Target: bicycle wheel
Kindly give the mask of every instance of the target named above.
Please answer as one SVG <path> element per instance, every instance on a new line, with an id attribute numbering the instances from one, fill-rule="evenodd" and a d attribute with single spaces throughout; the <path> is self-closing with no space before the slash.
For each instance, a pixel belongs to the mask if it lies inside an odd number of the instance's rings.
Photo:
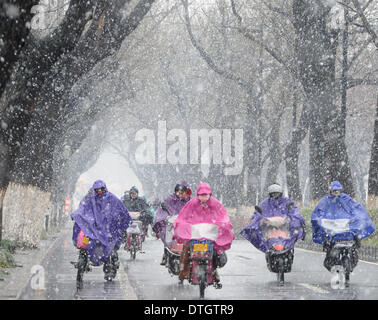
<path id="1" fill-rule="evenodd" d="M 136 236 L 134 233 L 132 236 L 130 250 L 130 257 L 133 261 L 136 257 L 137 245 L 137 241 Z"/>

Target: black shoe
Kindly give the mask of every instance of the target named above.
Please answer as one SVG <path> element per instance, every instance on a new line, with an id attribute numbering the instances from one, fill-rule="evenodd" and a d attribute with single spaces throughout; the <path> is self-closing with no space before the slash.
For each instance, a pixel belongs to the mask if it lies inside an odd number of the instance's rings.
<path id="1" fill-rule="evenodd" d="M 110 273 L 105 273 L 104 278 L 107 281 L 112 281 L 116 276 L 116 271 L 114 270 L 112 271 L 108 272 Z"/>
<path id="2" fill-rule="evenodd" d="M 214 284 L 213 284 L 216 289 L 220 289 L 222 288 L 222 284 L 220 282 L 219 275 L 217 274 L 215 275 L 214 276 Z"/>
<path id="3" fill-rule="evenodd" d="M 160 265 L 164 266 L 165 264 L 166 266 L 167 258 L 165 254 L 164 254 L 161 263 L 160 261 Z"/>
<path id="4" fill-rule="evenodd" d="M 113 276 L 112 278 L 110 275 L 106 275 L 105 274 L 104 279 L 109 282 L 113 280 Z"/>

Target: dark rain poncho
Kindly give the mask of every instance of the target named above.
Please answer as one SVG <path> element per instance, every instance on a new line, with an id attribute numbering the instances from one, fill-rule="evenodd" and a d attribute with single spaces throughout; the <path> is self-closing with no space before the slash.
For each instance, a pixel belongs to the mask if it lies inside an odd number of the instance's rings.
<path id="1" fill-rule="evenodd" d="M 169 246 L 171 244 L 171 240 L 167 241 L 166 238 L 166 232 L 167 220 L 169 217 L 176 216 L 180 213 L 181 210 L 190 199 L 190 197 L 179 199 L 175 192 L 166 198 L 164 202 L 168 210 L 168 212 L 162 209 L 161 205 L 156 209 L 155 218 L 154 224 L 152 228 L 155 233 L 157 237 L 161 239 L 165 246 Z M 182 182 L 181 184 L 189 187 L 188 183 Z"/>
<path id="2" fill-rule="evenodd" d="M 95 194 L 87 198 L 71 216 L 75 222 L 73 230 L 73 242 L 76 247 L 78 235 L 81 229 L 90 240 L 87 249 L 89 259 L 93 265 L 98 266 L 105 262 L 108 257 L 115 246 L 120 246 L 122 239 L 122 235 L 131 224 L 132 220 L 127 210 L 119 199 L 113 194 L 107 190 L 103 195 Z M 98 179 L 94 184 L 92 189 L 106 187 L 105 183 Z"/>
<path id="3" fill-rule="evenodd" d="M 313 234 L 313 241 L 316 243 L 322 244 L 326 235 L 331 235 L 331 240 L 351 240 L 355 237 L 362 239 L 374 232 L 374 226 L 368 213 L 364 207 L 355 201 L 345 193 L 342 193 L 338 196 L 330 194 L 323 197 L 313 211 L 311 219 Z M 329 220 L 334 220 L 334 233 L 324 229 L 325 223 L 321 221 L 324 219 Z M 341 222 L 345 222 L 341 228 Z M 336 224 L 339 220 L 340 224 Z"/>
<path id="4" fill-rule="evenodd" d="M 145 224 L 151 224 L 153 220 L 153 215 L 147 202 L 142 197 L 138 197 L 134 199 L 129 195 L 128 195 L 121 197 L 123 205 L 127 208 L 128 212 L 140 212 L 141 214 L 139 219 Z"/>
<path id="5" fill-rule="evenodd" d="M 284 197 L 277 198 L 279 199 L 267 198 L 258 205 L 262 210 L 262 214 L 256 211 L 255 212 L 250 222 L 240 233 L 243 237 L 252 243 L 255 247 L 265 253 L 269 248 L 271 240 L 274 242 L 274 238 L 267 241 L 264 240 L 261 228 L 261 222 L 264 217 L 272 217 L 276 216 L 283 217 L 289 217 L 290 219 L 289 229 L 290 235 L 289 239 L 284 239 L 283 241 L 286 248 L 293 248 L 296 241 L 305 237 L 305 222 L 303 217 L 300 213 L 299 209 L 291 199 Z M 293 204 L 291 209 L 289 209 L 289 203 Z"/>

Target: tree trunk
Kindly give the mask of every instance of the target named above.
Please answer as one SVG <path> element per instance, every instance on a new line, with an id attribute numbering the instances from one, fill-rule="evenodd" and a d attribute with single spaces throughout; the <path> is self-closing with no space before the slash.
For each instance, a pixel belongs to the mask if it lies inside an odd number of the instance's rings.
<path id="1" fill-rule="evenodd" d="M 68 94 L 75 83 L 86 73 L 94 67 L 96 63 L 111 55 L 119 49 L 124 39 L 133 31 L 150 8 L 153 0 L 141 0 L 129 16 L 127 21 L 122 21 L 122 15 L 120 11 L 123 6 L 123 1 L 100 1 L 97 6 L 94 19 L 86 35 L 82 37 L 70 54 L 62 56 L 57 62 L 47 77 L 35 107 L 28 130 L 15 163 L 15 167 L 12 173 L 12 178 L 16 181 L 22 183 L 30 183 L 39 187 L 43 190 L 49 190 L 52 184 L 53 170 L 53 153 L 56 140 L 61 134 L 61 124 L 59 120 L 70 116 L 71 110 L 67 109 Z M 32 168 L 26 172 L 21 170 L 28 167 Z"/>
<path id="2" fill-rule="evenodd" d="M 374 127 L 374 133 L 371 151 L 371 154 L 369 167 L 368 190 L 368 206 L 375 209 L 378 205 L 378 95 L 377 97 L 377 101 L 375 118 Z"/>
<path id="3" fill-rule="evenodd" d="M 72 0 L 61 25 L 54 30 L 52 34 L 41 40 L 35 38 L 33 34 L 29 34 L 24 48 L 13 71 L 12 80 L 8 82 L 2 95 L 0 100 L 2 123 L 0 141 L 1 149 L 0 164 L 0 185 L 6 186 L 10 178 L 10 173 L 13 169 L 15 160 L 18 154 L 36 106 L 41 89 L 49 71 L 53 65 L 63 53 L 67 54 L 71 51 L 83 31 L 86 21 L 85 16 L 87 11 L 91 6 L 91 1 Z"/>
<path id="4" fill-rule="evenodd" d="M 309 148 L 310 168 L 309 173 L 310 183 L 309 187 L 310 193 L 310 200 L 315 200 L 319 199 L 327 192 L 328 188 L 328 182 L 327 175 L 328 177 L 325 161 L 325 157 L 324 150 L 325 142 L 322 135 L 321 128 L 315 120 L 310 124 L 309 137 Z"/>
<path id="5" fill-rule="evenodd" d="M 267 174 L 265 182 L 265 186 L 262 190 L 267 190 L 268 186 L 274 183 L 277 183 L 278 170 L 282 159 L 280 147 L 280 118 L 275 120 L 272 127 L 269 151 L 270 162 L 268 167 Z"/>
<path id="6" fill-rule="evenodd" d="M 333 180 L 339 180 L 343 185 L 345 192 L 353 196 L 353 186 L 346 147 L 343 133 L 341 129 L 340 114 L 334 103 L 335 91 L 335 65 L 337 41 L 335 35 L 327 30 L 326 23 L 330 8 L 325 5 L 315 4 L 311 1 L 299 0 L 293 1 L 294 26 L 297 38 L 295 53 L 298 64 L 298 73 L 308 99 L 312 106 L 312 114 L 310 128 L 310 173 L 311 199 L 316 200 L 328 192 L 328 183 Z"/>
<path id="7" fill-rule="evenodd" d="M 288 196 L 292 199 L 296 201 L 302 200 L 302 194 L 300 186 L 299 171 L 298 165 L 299 157 L 299 147 L 306 135 L 308 131 L 308 121 L 309 123 L 308 114 L 308 104 L 304 104 L 302 111 L 299 123 L 297 125 L 297 88 L 296 83 L 294 83 L 293 90 L 293 99 L 292 130 L 291 139 L 290 143 L 286 147 L 285 152 L 286 174 L 286 178 L 288 190 Z"/>
<path id="8" fill-rule="evenodd" d="M 37 46 L 37 50 L 26 50 L 23 57 L 20 56 L 20 66 L 1 98 L 2 118 L 0 149 L 0 177 L 2 185 L 7 185 L 10 179 L 16 187 L 26 185 L 26 196 L 33 194 L 49 195 L 54 185 L 54 147 L 65 129 L 63 119 L 70 116 L 76 110 L 70 110 L 68 106 L 69 93 L 76 82 L 99 61 L 115 53 L 120 47 L 122 42 L 138 25 L 145 15 L 149 11 L 154 0 L 140 0 L 126 19 L 121 21 L 124 1 L 110 1 L 100 0 L 96 1 L 96 11 L 90 27 L 83 37 L 81 33 L 88 17 L 88 8 L 92 8 L 92 1 L 72 0 L 65 19 L 47 41 L 35 42 L 34 39 L 29 40 L 31 44 Z M 27 223 L 25 215 L 19 215 L 20 211 L 13 204 L 9 212 L 3 211 L 3 216 L 9 221 L 8 217 L 19 217 L 22 224 Z M 4 199 L 10 199 L 17 194 L 12 190 L 7 191 Z M 38 231 L 31 230 L 31 241 L 35 241 Z M 22 208 L 26 213 L 31 210 L 29 202 L 28 207 Z M 79 146 L 86 135 L 81 135 L 81 140 L 75 143 Z M 39 59 L 33 61 L 33 54 Z M 28 81 L 36 86 L 29 86 Z M 59 213 L 56 219 L 60 220 Z M 13 226 L 8 224 L 8 229 Z"/>
<path id="9" fill-rule="evenodd" d="M 0 188 L 0 244 L 2 240 L 3 222 L 3 200 L 6 192 L 6 188 Z"/>
<path id="10" fill-rule="evenodd" d="M 25 40 L 30 32 L 30 28 L 28 25 L 32 18 L 31 8 L 39 3 L 39 0 L 8 0 L 6 4 L 3 0 L 0 6 L 0 32 L 2 43 L 0 46 L 0 56 L 3 60 L 0 63 L 0 97 L 5 89 L 5 84 L 8 82 L 12 68 L 25 44 Z M 13 15 L 8 13 L 6 6 L 12 6 L 16 10 Z"/>

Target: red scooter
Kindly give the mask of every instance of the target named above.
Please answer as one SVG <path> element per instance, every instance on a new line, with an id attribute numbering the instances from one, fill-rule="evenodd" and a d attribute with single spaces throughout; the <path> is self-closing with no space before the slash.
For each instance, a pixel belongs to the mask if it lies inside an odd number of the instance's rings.
<path id="1" fill-rule="evenodd" d="M 218 227 L 214 225 L 202 223 L 192 226 L 192 238 L 197 238 L 190 241 L 190 270 L 189 283 L 199 286 L 200 295 L 200 299 L 204 299 L 205 290 L 208 285 L 214 285 L 218 290 L 222 287 L 215 275 L 216 267 L 214 264 L 216 253 L 214 249 L 214 242 L 216 239 L 218 232 Z"/>
<path id="2" fill-rule="evenodd" d="M 130 215 L 133 220 L 133 222 L 126 231 L 127 232 L 125 250 L 129 251 L 130 253 L 130 258 L 134 260 L 136 257 L 136 252 L 141 251 L 142 249 L 143 235 L 143 231 L 142 233 L 141 228 L 142 222 L 139 220 L 140 212 L 129 212 Z"/>

